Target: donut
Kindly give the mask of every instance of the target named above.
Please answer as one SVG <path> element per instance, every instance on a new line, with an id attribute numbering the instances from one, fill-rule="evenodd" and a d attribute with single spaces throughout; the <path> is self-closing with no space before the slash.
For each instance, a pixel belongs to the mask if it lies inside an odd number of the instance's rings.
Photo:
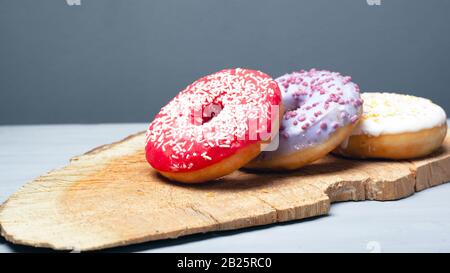
<path id="1" fill-rule="evenodd" d="M 283 104 L 286 110 L 280 126 L 279 145 L 275 151 L 264 151 L 254 160 L 244 167 L 250 169 L 285 170 L 297 169 L 322 157 L 337 147 L 350 134 L 357 123 L 362 113 L 362 106 L 363 102 L 360 96 L 358 85 L 352 82 L 350 77 L 332 71 L 312 69 L 308 71 L 303 70 L 282 76 L 276 79 L 281 91 Z"/>
<path id="2" fill-rule="evenodd" d="M 406 95 L 391 93 L 383 93 L 376 92 L 372 93 L 363 93 L 362 97 L 364 100 L 364 111 L 361 121 L 354 130 L 347 140 L 342 143 L 333 153 L 349 157 L 360 158 L 407 159 L 425 156 L 437 149 L 441 145 L 445 138 L 447 130 L 446 115 L 445 111 L 439 106 L 424 98 Z"/>
<path id="3" fill-rule="evenodd" d="M 239 68 L 223 70 L 199 79 L 185 88 L 165 106 L 159 112 L 149 126 L 147 130 L 145 152 L 148 163 L 158 172 L 171 180 L 187 183 L 199 183 L 215 179 L 228 174 L 240 168 L 254 158 L 260 153 L 262 145 L 271 141 L 272 137 L 278 132 L 281 107 L 281 95 L 277 83 L 269 76 L 263 72 L 246 69 Z"/>

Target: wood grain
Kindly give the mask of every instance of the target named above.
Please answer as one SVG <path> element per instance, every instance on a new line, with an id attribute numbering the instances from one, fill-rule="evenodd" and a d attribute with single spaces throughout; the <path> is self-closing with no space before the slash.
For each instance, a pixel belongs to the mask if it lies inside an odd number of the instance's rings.
<path id="1" fill-rule="evenodd" d="M 105 145 L 80 156 L 73 158 L 67 166 L 50 172 L 28 183 L 8 199 L 0 208 L 0 229 L 3 236 L 13 243 L 64 250 L 93 250 L 210 231 L 235 229 L 328 214 L 331 202 L 354 200 L 393 200 L 406 197 L 418 191 L 450 181 L 450 136 L 446 137 L 443 147 L 427 158 L 411 161 L 356 161 L 329 156 L 298 171 L 279 173 L 252 173 L 239 171 L 214 182 L 198 185 L 184 185 L 170 182 L 160 176 L 146 164 L 143 152 L 144 135 L 139 133 L 116 143 Z"/>

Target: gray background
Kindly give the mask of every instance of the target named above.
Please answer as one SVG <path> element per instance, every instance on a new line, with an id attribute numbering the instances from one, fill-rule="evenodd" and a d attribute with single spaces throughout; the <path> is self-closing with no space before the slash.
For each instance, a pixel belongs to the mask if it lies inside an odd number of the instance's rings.
<path id="1" fill-rule="evenodd" d="M 151 0 L 81 0 L 82 6 L 68 6 L 64 0 L 0 0 L 0 124 L 130 122 L 149 122 L 161 107 L 182 88 L 200 76 L 228 67 L 246 67 L 262 70 L 276 77 L 288 71 L 313 67 L 332 69 L 352 76 L 363 90 L 378 90 L 399 91 L 428 97 L 450 111 L 449 89 L 450 83 L 450 0 L 382 0 L 382 6 L 369 6 L 365 0 L 265 0 Z"/>

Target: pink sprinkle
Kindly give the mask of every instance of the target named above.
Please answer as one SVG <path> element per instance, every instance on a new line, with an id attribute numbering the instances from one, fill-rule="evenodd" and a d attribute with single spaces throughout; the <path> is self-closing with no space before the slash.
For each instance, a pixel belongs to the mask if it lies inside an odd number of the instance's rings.
<path id="1" fill-rule="evenodd" d="M 307 121 L 304 125 L 303 124 L 301 128 L 304 130 L 305 130 L 309 127 L 309 123 Z"/>
<path id="2" fill-rule="evenodd" d="M 355 107 L 358 107 L 362 105 L 363 103 L 362 99 L 358 99 L 356 100 L 355 100 L 353 104 L 354 104 Z"/>
<path id="3" fill-rule="evenodd" d="M 333 122 L 332 127 L 333 129 L 337 129 L 339 126 L 339 124 L 337 122 Z"/>
<path id="4" fill-rule="evenodd" d="M 320 128 L 323 130 L 326 130 L 327 128 L 327 123 L 323 122 L 320 124 Z"/>
<path id="5" fill-rule="evenodd" d="M 299 122 L 295 121 L 293 123 L 294 126 L 298 125 L 298 123 Z"/>
<path id="6" fill-rule="evenodd" d="M 358 116 L 356 115 L 355 115 L 350 118 L 350 122 L 353 124 L 358 120 Z"/>
<path id="7" fill-rule="evenodd" d="M 319 129 L 316 131 L 317 136 L 318 135 L 320 135 L 322 131 Z"/>
<path id="8" fill-rule="evenodd" d="M 302 85 L 306 87 L 308 86 L 308 83 L 307 82 L 303 82 Z"/>
<path id="9" fill-rule="evenodd" d="M 289 111 L 285 113 L 285 119 L 287 120 L 296 116 L 297 114 L 297 112 L 293 111 Z"/>
<path id="10" fill-rule="evenodd" d="M 298 119 L 301 123 L 302 122 L 306 120 L 306 117 L 304 116 L 299 116 Z"/>
<path id="11" fill-rule="evenodd" d="M 320 110 L 318 111 L 317 111 L 313 114 L 317 117 L 320 116 L 322 113 Z"/>

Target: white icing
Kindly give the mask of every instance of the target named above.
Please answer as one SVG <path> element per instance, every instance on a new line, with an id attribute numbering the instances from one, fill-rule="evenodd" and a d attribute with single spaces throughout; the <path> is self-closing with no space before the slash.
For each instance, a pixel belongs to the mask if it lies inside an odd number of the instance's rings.
<path id="1" fill-rule="evenodd" d="M 287 74 L 276 79 L 279 85 L 281 91 L 283 104 L 287 111 L 283 117 L 280 129 L 279 148 L 275 151 L 270 151 L 264 152 L 259 156 L 257 160 L 267 160 L 281 155 L 288 154 L 301 150 L 325 141 L 339 128 L 349 124 L 358 120 L 361 114 L 361 109 L 362 101 L 360 97 L 359 88 L 356 84 L 350 81 L 351 77 L 345 77 L 336 72 L 324 71 L 313 70 L 302 72 L 295 72 L 291 74 Z M 307 128 L 303 127 L 306 122 L 309 126 Z M 330 98 L 339 99 L 339 101 L 330 100 Z M 295 117 L 288 117 L 291 115 Z"/>
<path id="2" fill-rule="evenodd" d="M 446 113 L 441 107 L 433 103 L 428 99 L 407 95 L 391 93 L 363 93 L 362 97 L 364 101 L 363 112 L 363 116 L 360 122 L 351 135 L 358 135 L 363 134 L 373 136 L 378 136 L 384 134 L 397 134 L 407 132 L 414 132 L 439 126 L 446 122 Z"/>

